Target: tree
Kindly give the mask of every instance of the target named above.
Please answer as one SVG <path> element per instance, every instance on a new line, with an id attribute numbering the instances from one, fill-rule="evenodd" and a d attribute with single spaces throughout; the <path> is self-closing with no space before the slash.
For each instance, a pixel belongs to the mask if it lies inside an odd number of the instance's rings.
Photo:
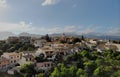
<path id="1" fill-rule="evenodd" d="M 43 62 L 45 60 L 45 56 L 42 52 L 41 54 L 38 55 L 40 56 L 36 56 L 35 59 L 37 62 Z"/>
<path id="2" fill-rule="evenodd" d="M 40 73 L 39 72 L 38 77 L 45 77 L 44 74 L 45 73 Z"/>
<path id="3" fill-rule="evenodd" d="M 45 39 L 47 42 L 51 42 L 51 39 L 48 34 L 46 34 Z"/>
<path id="4" fill-rule="evenodd" d="M 84 36 L 82 34 L 81 40 L 85 40 Z"/>
<path id="5" fill-rule="evenodd" d="M 76 76 L 79 77 L 80 77 L 80 75 L 84 73 L 82 69 L 80 68 L 79 68 L 76 73 Z"/>
<path id="6" fill-rule="evenodd" d="M 64 57 L 64 63 L 66 64 L 71 63 L 73 55 L 72 57 L 72 55 L 68 55 Z"/>
<path id="7" fill-rule="evenodd" d="M 64 65 L 65 64 L 60 64 L 61 77 L 69 77 L 68 70 Z"/>
<path id="8" fill-rule="evenodd" d="M 97 66 L 101 66 L 100 65 L 104 64 L 104 60 L 99 58 L 97 58 L 95 62 L 97 65 Z"/>
<path id="9" fill-rule="evenodd" d="M 10 52 L 14 52 L 15 51 L 15 47 L 11 47 L 6 51 Z"/>
<path id="10" fill-rule="evenodd" d="M 30 51 L 34 51 L 34 48 L 32 47 L 28 47 L 28 49 L 26 50 Z"/>
<path id="11" fill-rule="evenodd" d="M 104 66 L 106 67 L 102 66 L 99 66 L 99 67 L 95 69 L 94 74 L 94 76 L 101 77 L 110 77 L 112 73 L 112 71 L 113 71 L 111 66 Z"/>
<path id="12" fill-rule="evenodd" d="M 82 56 L 85 57 L 89 58 L 89 52 L 85 50 L 84 49 L 81 53 Z"/>
<path id="13" fill-rule="evenodd" d="M 50 77 L 61 77 L 61 75 L 57 67 L 55 67 L 53 72 L 52 72 Z"/>
<path id="14" fill-rule="evenodd" d="M 76 77 L 88 77 L 88 76 L 87 72 L 80 68 L 79 68 L 76 73 Z"/>
<path id="15" fill-rule="evenodd" d="M 88 73 L 89 75 L 93 75 L 92 74 L 96 68 L 97 67 L 95 63 L 96 62 L 90 61 L 84 63 L 85 69 Z"/>
<path id="16" fill-rule="evenodd" d="M 75 77 L 76 75 L 77 67 L 74 65 L 69 68 L 70 77 Z"/>
<path id="17" fill-rule="evenodd" d="M 100 67 L 96 68 L 94 72 L 94 75 L 100 77 L 104 77 L 104 73 L 103 68 L 101 65 Z"/>
<path id="18" fill-rule="evenodd" d="M 80 42 L 82 41 L 78 38 L 73 38 L 72 43 L 74 44 L 78 42 Z"/>
<path id="19" fill-rule="evenodd" d="M 81 53 L 82 58 L 83 56 L 82 60 L 84 61 L 88 61 L 90 58 L 90 56 L 89 51 L 83 50 Z"/>
<path id="20" fill-rule="evenodd" d="M 120 70 L 116 71 L 118 72 L 113 73 L 110 77 L 120 77 Z"/>
<path id="21" fill-rule="evenodd" d="M 36 74 L 35 73 L 34 65 L 32 64 L 25 64 L 23 65 L 22 65 L 20 70 L 25 76 L 26 77 L 31 77 Z"/>

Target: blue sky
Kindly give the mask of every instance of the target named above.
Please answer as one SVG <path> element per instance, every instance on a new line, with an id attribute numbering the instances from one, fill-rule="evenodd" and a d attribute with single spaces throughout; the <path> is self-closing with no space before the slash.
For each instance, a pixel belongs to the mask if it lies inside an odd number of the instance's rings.
<path id="1" fill-rule="evenodd" d="M 72 32 L 79 33 L 77 34 L 86 33 L 90 33 L 94 32 L 105 33 L 115 35 L 120 35 L 120 0 L 0 0 L 0 32 L 5 31 L 10 31 L 16 33 L 25 32 L 41 34 L 52 33 Z"/>

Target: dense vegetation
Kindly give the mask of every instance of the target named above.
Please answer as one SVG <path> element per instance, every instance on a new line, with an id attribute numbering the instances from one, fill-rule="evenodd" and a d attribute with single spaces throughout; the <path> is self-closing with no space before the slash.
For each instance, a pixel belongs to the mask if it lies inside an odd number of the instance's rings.
<path id="1" fill-rule="evenodd" d="M 5 52 L 9 52 L 22 51 L 34 51 L 36 49 L 35 46 L 30 43 L 23 43 L 19 42 L 13 43 L 7 43 L 4 41 L 0 41 L 0 54 L 4 53 Z"/>
<path id="2" fill-rule="evenodd" d="M 51 77 L 120 77 L 120 52 L 117 52 L 109 50 L 106 51 L 101 53 L 99 52 L 94 52 L 96 51 L 91 52 L 84 50 L 84 51 L 74 54 L 69 55 L 65 57 L 64 56 L 64 61 L 54 68 L 54 71 L 51 73 Z"/>
<path id="3" fill-rule="evenodd" d="M 100 53 L 101 52 L 91 51 L 93 52 L 89 51 L 83 50 L 85 51 L 83 51 L 73 54 L 68 55 L 63 57 L 63 61 L 59 63 L 56 63 L 56 64 L 52 70 L 51 71 L 47 71 L 47 73 L 42 71 L 43 70 L 37 71 L 35 73 L 33 66 L 34 68 L 34 66 L 30 64 L 31 65 L 25 65 L 21 67 L 23 68 L 21 68 L 24 73 L 23 74 L 24 77 L 29 77 L 27 76 L 31 77 L 33 75 L 37 74 L 38 76 L 39 77 L 50 77 L 48 76 L 53 77 L 120 77 L 120 52 L 119 52 L 108 50 L 104 52 Z M 30 71 L 27 71 L 28 70 Z M 27 72 L 24 72 L 25 71 Z"/>

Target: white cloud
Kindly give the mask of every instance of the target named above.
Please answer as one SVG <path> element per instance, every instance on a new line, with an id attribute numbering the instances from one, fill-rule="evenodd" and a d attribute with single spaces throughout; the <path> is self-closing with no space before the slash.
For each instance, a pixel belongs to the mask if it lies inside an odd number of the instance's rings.
<path id="1" fill-rule="evenodd" d="M 7 7 L 7 1 L 5 0 L 0 0 L 0 9 L 8 8 Z"/>
<path id="2" fill-rule="evenodd" d="M 50 34 L 57 33 L 61 33 L 62 31 L 60 27 L 53 27 L 55 28 L 50 28 L 45 30 Z"/>
<path id="3" fill-rule="evenodd" d="M 71 25 L 73 26 L 69 26 L 59 27 L 61 26 L 57 27 L 53 27 L 49 28 L 41 26 L 37 27 L 39 26 L 35 26 L 31 23 L 27 23 L 24 21 L 22 21 L 18 23 L 10 23 L 4 22 L 0 22 L 0 32 L 4 32 L 4 31 L 16 33 L 17 34 L 22 32 L 26 32 L 38 34 L 47 34 L 60 33 L 64 33 L 62 32 L 67 33 L 72 33 L 83 34 L 96 33 L 99 29 L 100 31 L 100 27 L 88 27 L 86 28 L 78 26 Z M 108 29 L 106 32 L 106 34 L 110 35 L 119 36 L 120 36 L 120 28 L 111 28 L 113 29 Z"/>
<path id="4" fill-rule="evenodd" d="M 35 29 L 32 25 L 31 23 L 26 24 L 23 20 L 22 22 L 18 23 L 8 23 L 4 22 L 0 23 L 0 32 L 7 31 L 14 32 L 14 33 L 27 32 L 33 31 Z"/>
<path id="5" fill-rule="evenodd" d="M 72 33 L 77 31 L 78 27 L 76 26 L 67 26 L 64 28 L 64 32 Z"/>
<path id="6" fill-rule="evenodd" d="M 80 34 L 86 34 L 99 33 L 99 30 L 102 28 L 100 26 L 96 25 L 90 25 L 86 27 L 83 25 L 82 26 L 77 33 Z"/>
<path id="7" fill-rule="evenodd" d="M 0 20 L 3 19 L 8 10 L 8 5 L 6 0 L 0 0 Z"/>
<path id="8" fill-rule="evenodd" d="M 5 32 L 3 31 L 18 33 L 16 34 L 23 32 L 35 33 L 39 34 L 39 33 L 43 34 L 48 33 L 48 34 L 57 33 L 64 33 L 62 32 L 69 33 L 76 32 L 78 28 L 77 26 L 72 26 L 58 27 L 50 27 L 52 28 L 41 27 L 33 26 L 32 23 L 27 23 L 23 21 L 22 22 L 16 23 L 10 23 L 4 22 L 0 22 L 0 32 Z"/>
<path id="9" fill-rule="evenodd" d="M 86 34 L 95 32 L 95 29 L 93 27 L 92 29 L 88 28 L 89 29 L 85 29 L 82 33 Z"/>
<path id="10" fill-rule="evenodd" d="M 111 28 L 113 29 L 108 29 L 110 30 L 106 33 L 109 35 L 118 36 L 120 36 L 120 28 Z"/>
<path id="11" fill-rule="evenodd" d="M 43 6 L 52 5 L 56 4 L 60 2 L 60 0 L 44 0 L 44 1 L 41 5 Z"/>
<path id="12" fill-rule="evenodd" d="M 55 27 L 47 29 L 46 30 L 47 32 L 51 34 L 56 33 L 76 33 L 77 32 L 79 27 L 75 26 L 65 26 L 63 27 Z"/>

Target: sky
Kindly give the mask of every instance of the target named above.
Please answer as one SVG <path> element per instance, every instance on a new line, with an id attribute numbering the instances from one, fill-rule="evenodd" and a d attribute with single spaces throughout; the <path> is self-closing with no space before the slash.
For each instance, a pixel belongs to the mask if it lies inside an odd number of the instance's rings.
<path id="1" fill-rule="evenodd" d="M 3 31 L 12 32 L 18 34 L 22 32 L 27 32 L 35 34 L 43 34 L 62 33 L 75 33 L 79 34 L 96 33 L 105 33 L 111 35 L 119 35 L 120 37 L 120 0 L 0 0 L 0 32 L 5 32 Z"/>

